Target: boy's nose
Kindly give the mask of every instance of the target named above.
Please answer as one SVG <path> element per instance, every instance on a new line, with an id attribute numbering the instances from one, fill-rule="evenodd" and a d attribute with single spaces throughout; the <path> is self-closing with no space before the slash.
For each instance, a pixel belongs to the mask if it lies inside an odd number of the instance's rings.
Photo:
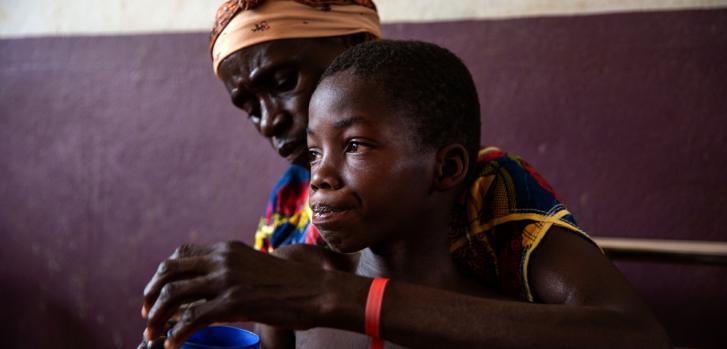
<path id="1" fill-rule="evenodd" d="M 343 183 L 337 170 L 337 165 L 331 161 L 326 161 L 325 156 L 318 165 L 311 168 L 311 183 L 310 181 L 311 188 L 314 192 L 320 190 L 337 190 L 341 188 Z"/>

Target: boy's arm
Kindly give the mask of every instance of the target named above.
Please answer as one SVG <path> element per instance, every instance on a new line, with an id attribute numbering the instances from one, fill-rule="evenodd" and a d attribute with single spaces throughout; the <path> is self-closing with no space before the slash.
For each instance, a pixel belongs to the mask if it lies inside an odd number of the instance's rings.
<path id="1" fill-rule="evenodd" d="M 544 304 L 539 304 L 483 299 L 434 290 L 414 285 L 392 282 L 386 292 L 382 312 L 382 334 L 389 340 L 412 347 L 445 345 L 467 347 L 513 348 L 584 347 L 655 348 L 670 347 L 666 334 L 621 275 L 595 246 L 576 235 L 553 227 L 532 257 L 530 276 L 532 291 Z"/>
<path id="2" fill-rule="evenodd" d="M 261 348 L 268 349 L 294 349 L 296 346 L 295 334 L 293 330 L 282 328 L 277 328 L 273 326 L 257 323 L 255 326 L 255 332 L 260 336 Z M 285 252 L 287 248 L 283 247 L 273 251 L 271 254 L 277 257 L 287 259 Z"/>
<path id="3" fill-rule="evenodd" d="M 295 334 L 292 330 L 276 328 L 272 326 L 261 324 L 255 324 L 255 331 L 260 337 L 261 347 L 265 349 L 282 349 L 295 348 L 296 344 Z"/>
<path id="4" fill-rule="evenodd" d="M 351 272 L 353 261 L 345 256 L 317 246 L 298 244 L 284 246 L 275 250 L 271 254 L 276 257 L 307 264 L 325 270 L 338 270 Z M 266 349 L 284 349 L 296 347 L 296 338 L 295 331 L 289 329 L 276 327 L 260 323 L 255 326 L 256 333 L 260 336 L 262 347 Z"/>
<path id="5" fill-rule="evenodd" d="M 551 230 L 531 258 L 530 280 L 533 291 L 543 304 L 485 299 L 391 280 L 387 287 L 382 308 L 381 334 L 387 340 L 409 347 L 479 347 L 502 348 L 557 347 L 669 347 L 668 339 L 660 326 L 609 261 L 595 246 L 574 234 Z M 226 244 L 219 254 L 215 248 L 205 250 L 187 249 L 191 257 L 184 262 L 168 262 L 152 280 L 145 293 L 145 308 L 148 313 L 148 325 L 155 336 L 168 313 L 177 309 L 179 303 L 203 294 L 211 300 L 195 309 L 188 309 L 174 330 L 173 344 L 180 345 L 189 334 L 213 321 L 238 321 L 242 318 L 288 328 L 331 327 L 363 333 L 365 303 L 371 279 L 336 271 L 312 271 L 310 265 L 282 260 L 255 252 L 241 244 Z M 207 271 L 208 282 L 190 282 L 186 276 L 193 270 L 198 274 Z M 224 275 L 223 279 L 217 279 L 214 275 Z"/>

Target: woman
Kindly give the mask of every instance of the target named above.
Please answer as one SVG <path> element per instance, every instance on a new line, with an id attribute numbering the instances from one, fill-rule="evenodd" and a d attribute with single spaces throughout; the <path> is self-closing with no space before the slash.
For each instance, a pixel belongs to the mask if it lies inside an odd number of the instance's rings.
<path id="1" fill-rule="evenodd" d="M 380 326 L 386 338 L 405 346 L 420 346 L 424 343 L 461 343 L 461 338 L 471 338 L 471 346 L 507 347 L 556 346 L 666 346 L 668 341 L 657 323 L 616 270 L 583 233 L 547 183 L 525 162 L 491 147 L 483 150 L 478 161 L 478 177 L 472 180 L 471 190 L 463 196 L 451 226 L 449 250 L 457 263 L 476 274 L 483 284 L 501 297 L 477 298 L 419 285 L 396 283 L 398 291 L 389 293 Z M 256 248 L 267 253 L 290 243 L 325 244 L 311 223 L 307 201 L 310 176 L 307 164 L 306 132 L 309 100 L 322 72 L 334 58 L 350 46 L 381 36 L 374 3 L 365 0 L 227 1 L 218 12 L 216 24 L 210 39 L 214 71 L 225 85 L 234 104 L 245 111 L 255 127 L 291 165 L 273 191 L 256 236 Z M 145 290 L 143 315 L 149 322 L 144 336 L 149 340 L 160 336 L 168 319 L 178 311 L 180 318 L 167 342 L 176 348 L 195 330 L 215 322 L 253 321 L 268 324 L 260 331 L 265 348 L 290 347 L 295 344 L 292 330 L 319 327 L 331 327 L 363 333 L 369 280 L 353 275 L 314 267 L 318 256 L 307 254 L 306 249 L 288 248 L 282 254 L 288 261 L 257 252 L 241 243 L 231 242 L 208 246 L 182 246 L 162 264 Z M 435 310 L 426 321 L 418 317 L 414 299 L 424 300 Z M 468 304 L 469 316 L 462 316 L 451 304 Z M 402 326 L 392 326 L 386 318 L 413 319 Z M 180 309 L 184 303 L 194 305 Z"/>

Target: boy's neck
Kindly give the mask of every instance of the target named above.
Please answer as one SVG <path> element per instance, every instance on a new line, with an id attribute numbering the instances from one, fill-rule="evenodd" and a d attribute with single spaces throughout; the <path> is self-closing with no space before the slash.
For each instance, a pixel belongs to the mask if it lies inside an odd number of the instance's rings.
<path id="1" fill-rule="evenodd" d="M 387 241 L 375 246 L 363 250 L 356 269 L 356 274 L 372 277 L 385 277 L 413 283 L 437 287 L 450 284 L 460 277 L 460 273 L 457 269 L 448 250 L 449 215 L 442 215 L 436 222 L 422 222 L 416 227 L 408 228 L 409 232 L 399 239 Z"/>

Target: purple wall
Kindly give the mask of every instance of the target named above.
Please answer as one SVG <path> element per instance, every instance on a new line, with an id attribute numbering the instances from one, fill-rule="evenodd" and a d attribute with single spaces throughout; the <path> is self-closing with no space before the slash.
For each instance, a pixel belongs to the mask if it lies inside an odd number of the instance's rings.
<path id="1" fill-rule="evenodd" d="M 250 241 L 268 191 L 285 165 L 230 104 L 221 84 L 212 75 L 206 49 L 206 33 L 193 34 L 0 40 L 0 298 L 9 302 L 0 316 L 4 338 L 11 338 L 10 347 L 129 348 L 137 343 L 144 325 L 139 316 L 142 287 L 160 260 L 182 242 L 208 242 L 231 238 Z M 524 156 L 552 182 L 585 229 L 599 236 L 727 240 L 718 217 L 727 200 L 727 186 L 721 180 L 727 173 L 727 10 L 712 10 L 421 24 L 388 25 L 383 29 L 388 37 L 422 39 L 442 44 L 461 56 L 473 71 L 482 99 L 484 141 Z M 679 345 L 712 346 L 727 342 L 724 291 L 727 287 L 727 268 L 640 263 L 617 264 L 655 310 Z"/>

